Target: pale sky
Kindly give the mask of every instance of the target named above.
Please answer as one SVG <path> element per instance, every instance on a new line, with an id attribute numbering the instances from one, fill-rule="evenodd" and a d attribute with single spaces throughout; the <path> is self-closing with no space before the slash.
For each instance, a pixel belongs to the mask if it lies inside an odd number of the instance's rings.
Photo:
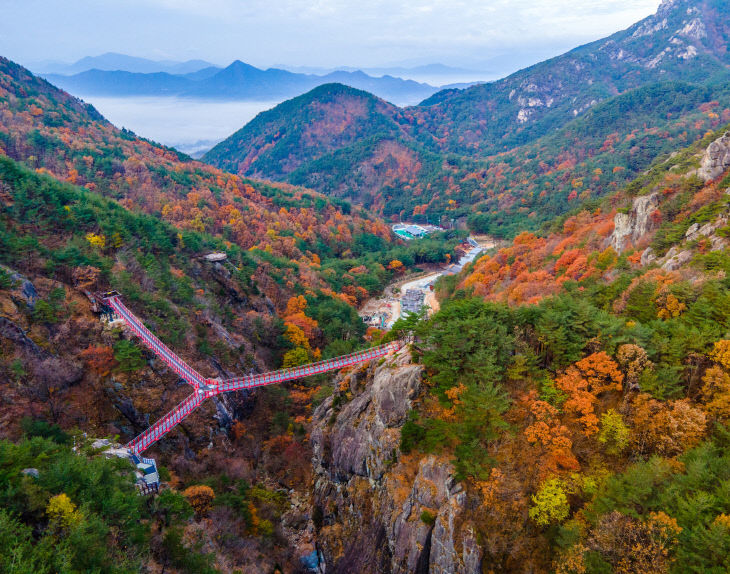
<path id="1" fill-rule="evenodd" d="M 225 65 L 238 58 L 257 66 L 285 65 L 296 66 L 352 66 L 367 67 L 440 62 L 450 65 L 472 67 L 526 65 L 622 29 L 655 12 L 660 0 L 227 0 L 0 0 L 0 54 L 26 65 L 45 60 L 73 61 L 88 55 L 116 52 L 148 58 L 181 60 L 198 58 Z"/>

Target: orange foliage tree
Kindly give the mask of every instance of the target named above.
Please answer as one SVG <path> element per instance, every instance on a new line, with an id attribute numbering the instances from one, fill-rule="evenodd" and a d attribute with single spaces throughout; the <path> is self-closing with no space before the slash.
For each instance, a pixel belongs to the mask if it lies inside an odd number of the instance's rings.
<path id="1" fill-rule="evenodd" d="M 198 516 L 205 516 L 212 507 L 212 504 L 215 498 L 215 494 L 212 488 L 204 485 L 196 485 L 190 487 L 183 491 L 183 495 L 194 510 Z"/>
<path id="2" fill-rule="evenodd" d="M 651 398 L 649 394 L 642 393 L 635 398 L 631 407 L 631 418 L 633 425 L 632 445 L 635 451 L 642 455 L 659 454 L 665 456 L 674 456 L 698 444 L 704 436 L 706 428 L 706 414 L 701 410 L 693 406 L 689 399 L 665 402 L 661 402 Z"/>
<path id="3" fill-rule="evenodd" d="M 528 409 L 534 420 L 524 429 L 524 434 L 528 442 L 540 448 L 539 460 L 540 470 L 540 480 L 560 472 L 569 471 L 573 472 L 579 470 L 580 466 L 572 451 L 572 444 L 568 428 L 560 422 L 558 410 L 547 402 L 537 399 L 537 391 L 531 391 L 528 395 L 524 396 L 522 400 L 527 403 Z"/>
<path id="4" fill-rule="evenodd" d="M 397 272 L 400 272 L 404 270 L 404 266 L 402 262 L 398 260 L 392 260 L 389 264 L 387 268 L 390 270 Z"/>
<path id="5" fill-rule="evenodd" d="M 90 346 L 79 354 L 90 370 L 101 377 L 105 377 L 109 375 L 113 369 L 117 366 L 117 362 L 114 357 L 114 352 L 112 348 L 105 346 Z"/>
<path id="6" fill-rule="evenodd" d="M 595 408 L 600 396 L 610 391 L 622 391 L 624 376 L 616 364 L 605 352 L 601 351 L 593 354 L 579 361 L 556 379 L 557 387 L 569 396 L 564 406 L 567 413 L 574 417 L 581 426 L 586 436 L 591 436 L 597 433 L 599 429 L 598 425 L 599 419 L 595 412 Z"/>

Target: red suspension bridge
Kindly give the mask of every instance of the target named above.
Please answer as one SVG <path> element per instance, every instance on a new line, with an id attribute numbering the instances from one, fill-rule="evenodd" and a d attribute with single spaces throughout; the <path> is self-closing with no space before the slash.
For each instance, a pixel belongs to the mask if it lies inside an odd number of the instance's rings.
<path id="1" fill-rule="evenodd" d="M 260 374 L 238 377 L 225 380 L 204 377 L 186 363 L 155 336 L 143 324 L 123 303 L 118 293 L 111 291 L 100 298 L 129 328 L 154 353 L 176 373 L 193 387 L 194 392 L 171 411 L 126 445 L 131 453 L 138 456 L 180 423 L 208 398 L 223 393 L 280 383 L 327 372 L 362 363 L 385 356 L 401 348 L 401 343 L 394 342 L 343 356 L 297 367 Z"/>

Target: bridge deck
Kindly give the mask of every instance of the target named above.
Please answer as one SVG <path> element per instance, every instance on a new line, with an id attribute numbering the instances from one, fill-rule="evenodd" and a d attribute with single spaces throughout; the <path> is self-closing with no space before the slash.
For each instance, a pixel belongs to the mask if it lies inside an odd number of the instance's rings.
<path id="1" fill-rule="evenodd" d="M 383 357 L 401 348 L 401 342 L 394 342 L 347 355 L 297 367 L 260 374 L 233 378 L 221 381 L 216 379 L 206 379 L 182 360 L 149 331 L 135 315 L 130 312 L 121 301 L 118 294 L 104 299 L 107 304 L 118 314 L 129 328 L 142 340 L 144 344 L 166 363 L 179 375 L 194 387 L 195 392 L 184 400 L 171 411 L 126 445 L 133 452 L 138 454 L 144 451 L 170 431 L 202 404 L 205 399 L 222 393 L 280 383 L 340 369 Z"/>
<path id="2" fill-rule="evenodd" d="M 181 377 L 196 388 L 205 383 L 205 378 L 192 368 L 149 331 L 139 319 L 130 312 L 117 296 L 106 299 L 107 304 L 119 315 L 126 324 L 142 341 L 147 347 L 151 350 Z"/>

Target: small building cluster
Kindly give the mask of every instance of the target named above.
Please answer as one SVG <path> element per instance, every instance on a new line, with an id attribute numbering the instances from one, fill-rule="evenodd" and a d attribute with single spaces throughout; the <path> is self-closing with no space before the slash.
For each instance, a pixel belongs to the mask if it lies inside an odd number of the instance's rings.
<path id="1" fill-rule="evenodd" d="M 408 240 L 426 237 L 430 233 L 441 230 L 439 227 L 431 225 L 422 225 L 403 223 L 392 225 L 392 229 L 394 233 L 403 239 Z"/>
<path id="2" fill-rule="evenodd" d="M 424 305 L 425 293 L 419 289 L 408 289 L 403 295 L 401 299 L 401 311 L 404 316 L 408 314 L 419 312 Z"/>
<path id="3" fill-rule="evenodd" d="M 135 467 L 136 481 L 136 485 L 141 495 L 154 494 L 158 492 L 160 480 L 155 460 L 142 457 L 129 449 L 120 445 L 113 444 L 107 439 L 97 439 L 92 443 L 92 447 L 103 451 L 104 456 L 108 458 L 115 457 L 126 459 Z"/>
<path id="4" fill-rule="evenodd" d="M 390 318 L 391 314 L 385 311 L 378 311 L 370 315 L 362 316 L 363 321 L 369 326 L 375 327 L 379 329 L 385 329 L 386 325 Z M 390 307 L 390 304 L 387 305 Z"/>

